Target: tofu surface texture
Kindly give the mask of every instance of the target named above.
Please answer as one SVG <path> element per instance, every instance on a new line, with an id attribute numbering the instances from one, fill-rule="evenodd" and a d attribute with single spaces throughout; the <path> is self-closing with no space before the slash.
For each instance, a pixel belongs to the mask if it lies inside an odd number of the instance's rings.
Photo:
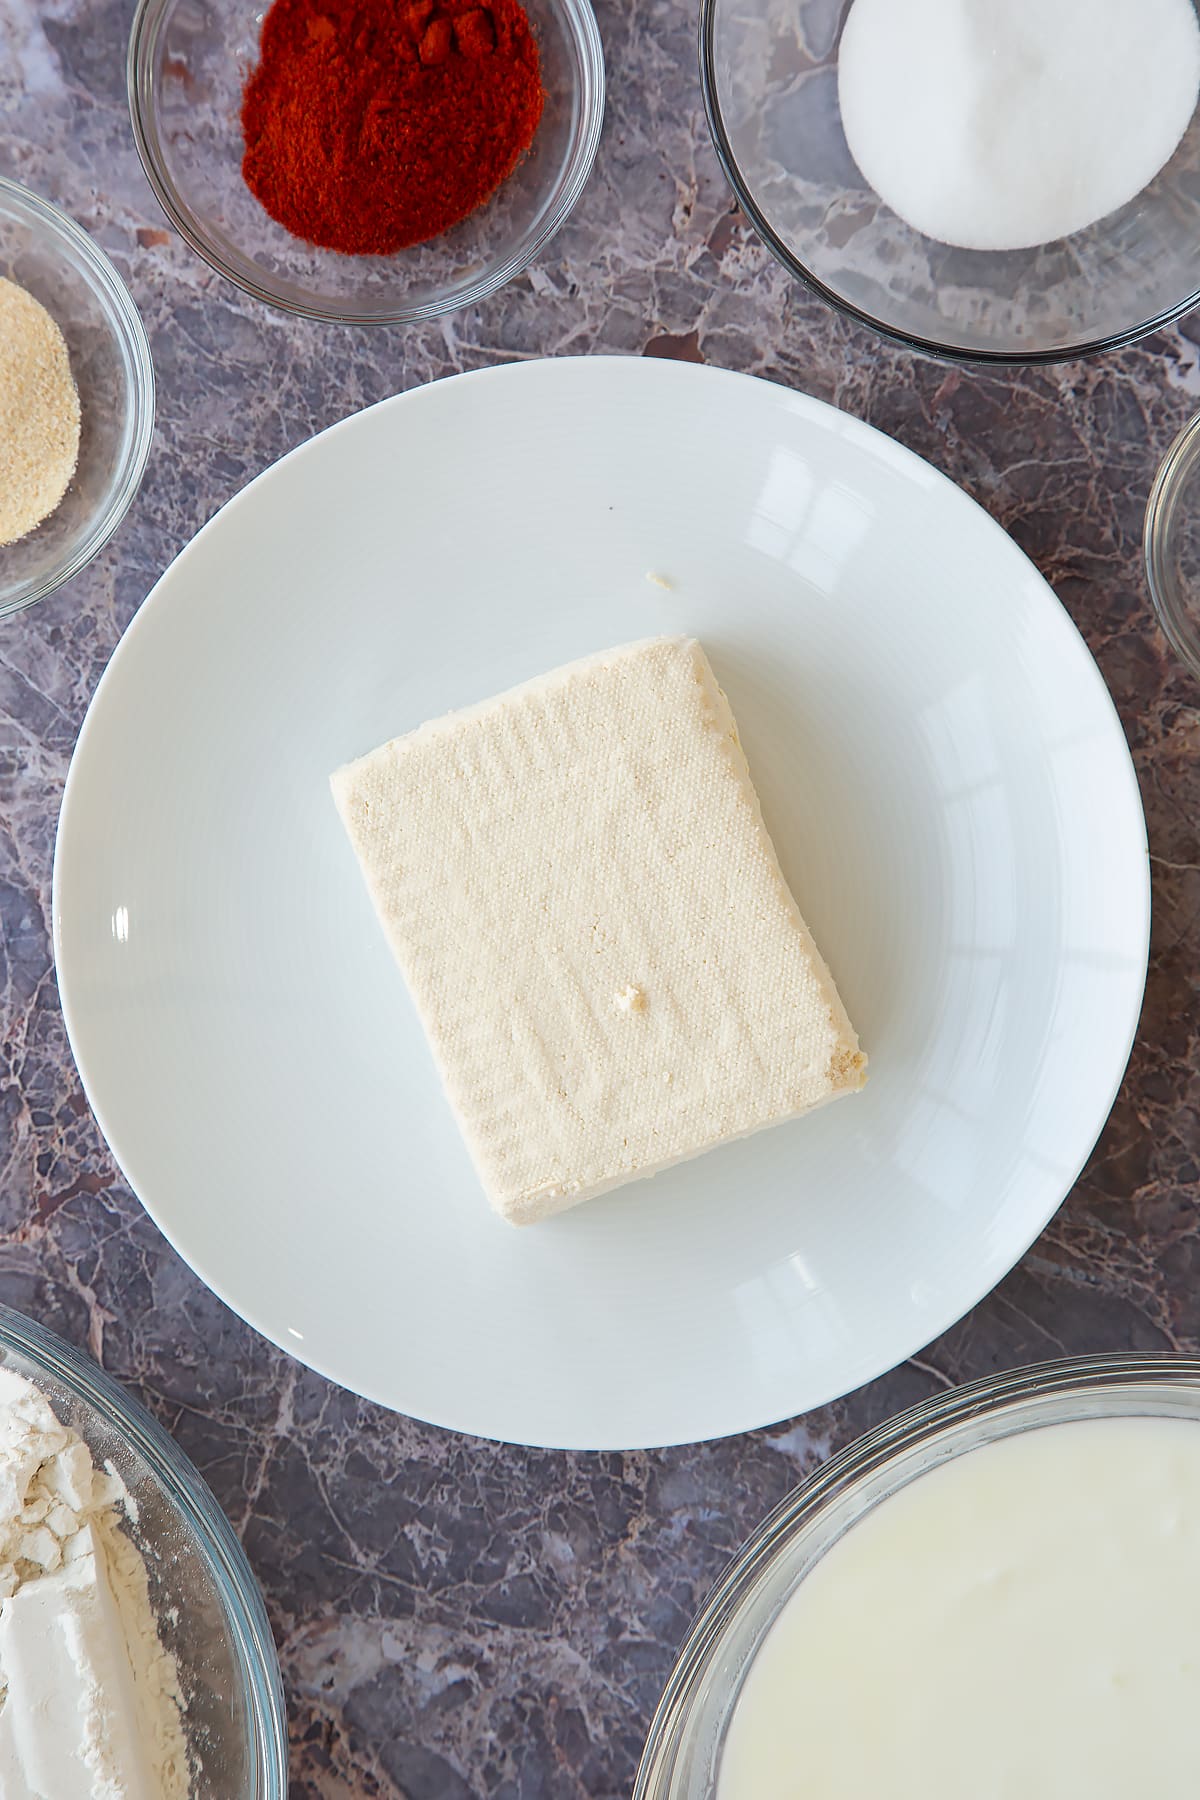
<path id="1" fill-rule="evenodd" d="M 699 642 L 661 636 L 584 659 L 477 706 L 432 721 L 334 773 L 332 789 L 384 931 L 415 1000 L 448 1094 L 491 1205 L 513 1224 L 529 1223 L 862 1087 L 866 1062 L 839 996 L 783 877 L 760 810 L 730 709 Z"/>

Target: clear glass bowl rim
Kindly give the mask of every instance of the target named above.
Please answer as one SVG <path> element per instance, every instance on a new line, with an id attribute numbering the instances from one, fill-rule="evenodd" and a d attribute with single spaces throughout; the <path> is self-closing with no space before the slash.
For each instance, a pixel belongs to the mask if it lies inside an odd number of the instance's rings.
<path id="1" fill-rule="evenodd" d="M 125 470 L 110 503 L 69 558 L 10 599 L 0 600 L 0 618 L 11 616 L 47 597 L 87 565 L 114 535 L 140 486 L 151 450 L 155 418 L 155 379 L 150 344 L 139 312 L 111 261 L 77 222 L 60 209 L 15 180 L 0 176 L 0 193 L 14 197 L 18 204 L 54 234 L 68 239 L 88 265 L 109 304 L 111 316 L 123 341 L 132 381 L 131 407 L 133 427 Z"/>
<path id="2" fill-rule="evenodd" d="M 1144 563 L 1151 600 L 1161 627 L 1172 648 L 1196 680 L 1200 680 L 1200 623 L 1189 617 L 1187 602 L 1174 573 L 1170 553 L 1176 510 L 1186 484 L 1200 459 L 1200 414 L 1196 414 L 1177 434 L 1158 469 L 1147 504 L 1143 541 Z M 1196 577 L 1200 586 L 1200 568 Z"/>
<path id="3" fill-rule="evenodd" d="M 1017 367 L 1048 365 L 1077 360 L 1131 345 L 1165 327 L 1200 305 L 1200 288 L 1146 320 L 1113 333 L 1059 347 L 1021 353 L 963 348 L 905 331 L 860 308 L 825 283 L 778 236 L 757 203 L 735 155 L 724 122 L 717 91 L 714 39 L 717 8 L 725 0 L 701 0 L 699 19 L 700 76 L 704 108 L 715 151 L 739 206 L 775 259 L 805 287 L 841 315 L 866 326 L 892 342 L 943 361 L 966 365 Z"/>
<path id="4" fill-rule="evenodd" d="M 190 1524 L 204 1548 L 233 1621 L 246 1678 L 246 1703 L 254 1739 L 255 1789 L 241 1800 L 283 1800 L 287 1792 L 287 1736 L 286 1713 L 278 1657 L 261 1593 L 239 1541 L 200 1474 L 164 1429 L 94 1360 L 34 1320 L 0 1303 L 0 1343 L 39 1367 L 100 1416 L 113 1421 L 122 1438 L 134 1449 Z"/>
<path id="5" fill-rule="evenodd" d="M 679 1747 L 687 1741 L 695 1695 L 723 1632 L 778 1551 L 797 1532 L 895 1458 L 949 1428 L 970 1420 L 1008 1413 L 1031 1401 L 1161 1384 L 1165 1388 L 1194 1385 L 1200 1390 L 1200 1354 L 1123 1352 L 1099 1356 L 1078 1356 L 1024 1366 L 939 1393 L 871 1429 L 829 1460 L 783 1499 L 744 1543 L 718 1579 L 689 1628 L 651 1722 L 631 1800 L 669 1800 L 671 1775 Z"/>
<path id="6" fill-rule="evenodd" d="M 582 69 L 579 134 L 554 204 L 531 237 L 452 299 L 402 304 L 366 316 L 336 305 L 306 304 L 283 296 L 232 267 L 209 240 L 162 165 L 158 155 L 153 102 L 153 55 L 159 32 L 171 0 L 138 0 L 130 32 L 127 60 L 127 96 L 135 143 L 144 172 L 165 214 L 191 248 L 220 275 L 257 300 L 288 314 L 331 323 L 368 327 L 422 322 L 472 306 L 502 287 L 529 266 L 569 219 L 591 174 L 599 144 L 605 109 L 605 66 L 602 42 L 590 0 L 554 0 L 567 22 Z"/>

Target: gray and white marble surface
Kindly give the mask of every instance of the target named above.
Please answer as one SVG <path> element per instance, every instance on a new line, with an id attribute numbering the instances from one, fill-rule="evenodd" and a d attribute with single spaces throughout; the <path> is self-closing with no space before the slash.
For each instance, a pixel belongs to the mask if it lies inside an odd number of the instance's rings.
<path id="1" fill-rule="evenodd" d="M 236 1525 L 265 1591 L 288 1686 L 295 1800 L 615 1797 L 628 1794 L 645 1727 L 691 1613 L 737 1543 L 800 1476 L 871 1423 L 953 1382 L 1062 1352 L 1200 1347 L 1199 1225 L 1200 693 L 1171 659 L 1149 610 L 1138 553 L 1144 504 L 1158 459 L 1200 396 L 1200 319 L 1100 361 L 1027 372 L 965 373 L 892 348 L 837 318 L 792 285 L 737 216 L 707 140 L 696 73 L 694 10 L 680 0 L 599 0 L 611 95 L 598 165 L 577 214 L 540 264 L 477 309 L 419 328 L 355 333 L 286 318 L 252 302 L 214 276 L 164 223 L 135 156 L 124 99 L 124 54 L 133 0 L 0 0 L 0 169 L 65 207 L 97 238 L 129 284 L 149 329 L 159 382 L 158 426 L 146 481 L 119 535 L 91 567 L 49 601 L 0 628 L 0 1296 L 87 1347 L 144 1399 L 202 1470 Z M 89 698 L 118 637 L 159 573 L 205 518 L 279 454 L 358 407 L 433 377 L 514 357 L 589 350 L 679 356 L 758 373 L 829 400 L 891 433 L 955 478 L 1009 529 L 1049 578 L 1081 627 L 1115 696 L 1141 779 L 1153 856 L 1155 923 L 1148 998 L 1130 1069 L 1102 1141 L 1061 1212 L 1018 1269 L 955 1330 L 888 1377 L 819 1413 L 732 1441 L 655 1453 L 574 1456 L 498 1447 L 393 1417 L 334 1388 L 269 1347 L 207 1292 L 167 1247 L 117 1174 L 79 1089 L 57 1004 L 49 928 L 51 854 L 66 765 Z"/>

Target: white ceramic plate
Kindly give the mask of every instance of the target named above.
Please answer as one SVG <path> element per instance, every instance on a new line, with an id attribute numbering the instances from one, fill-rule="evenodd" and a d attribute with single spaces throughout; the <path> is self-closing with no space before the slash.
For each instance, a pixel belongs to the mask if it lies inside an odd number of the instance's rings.
<path id="1" fill-rule="evenodd" d="M 1096 668 L 1052 592 L 997 525 L 941 476 L 888 439 L 810 399 L 749 378 L 668 362 L 595 358 L 508 366 L 441 382 L 354 416 L 269 469 L 207 526 L 161 579 L 112 658 L 85 722 L 66 787 L 55 866 L 55 943 L 66 1022 L 88 1095 L 118 1163 L 160 1227 L 203 1279 L 260 1331 L 337 1382 L 418 1417 L 488 1436 L 553 1446 L 632 1447 L 722 1435 L 807 1411 L 893 1366 L 955 1321 L 1018 1260 L 1069 1190 L 1105 1119 L 1125 1067 L 1142 997 L 1149 929 L 1144 820 L 1124 738 Z M 522 1232 L 490 1216 L 331 802 L 327 773 L 390 736 L 583 654 L 661 631 L 698 634 L 729 694 L 781 860 L 872 1058 L 866 1092 Z"/>

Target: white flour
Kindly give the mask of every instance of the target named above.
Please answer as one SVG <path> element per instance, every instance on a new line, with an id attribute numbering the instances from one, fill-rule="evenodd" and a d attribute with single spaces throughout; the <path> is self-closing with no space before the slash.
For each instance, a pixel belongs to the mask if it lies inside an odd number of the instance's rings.
<path id="1" fill-rule="evenodd" d="M 839 49 L 839 100 L 847 143 L 863 177 L 892 210 L 918 231 L 947 244 L 982 250 L 1010 250 L 1048 243 L 1077 232 L 1133 200 L 1172 157 L 1195 111 L 1200 83 L 1200 26 L 1191 0 L 853 0 Z"/>
<path id="2" fill-rule="evenodd" d="M 176 1665 L 160 1642 L 142 1556 L 120 1525 L 118 1507 L 131 1505 L 118 1477 L 98 1471 L 82 1438 L 59 1422 L 44 1396 L 26 1380 L 0 1368 L 0 1800 L 187 1800 L 189 1779 Z"/>

